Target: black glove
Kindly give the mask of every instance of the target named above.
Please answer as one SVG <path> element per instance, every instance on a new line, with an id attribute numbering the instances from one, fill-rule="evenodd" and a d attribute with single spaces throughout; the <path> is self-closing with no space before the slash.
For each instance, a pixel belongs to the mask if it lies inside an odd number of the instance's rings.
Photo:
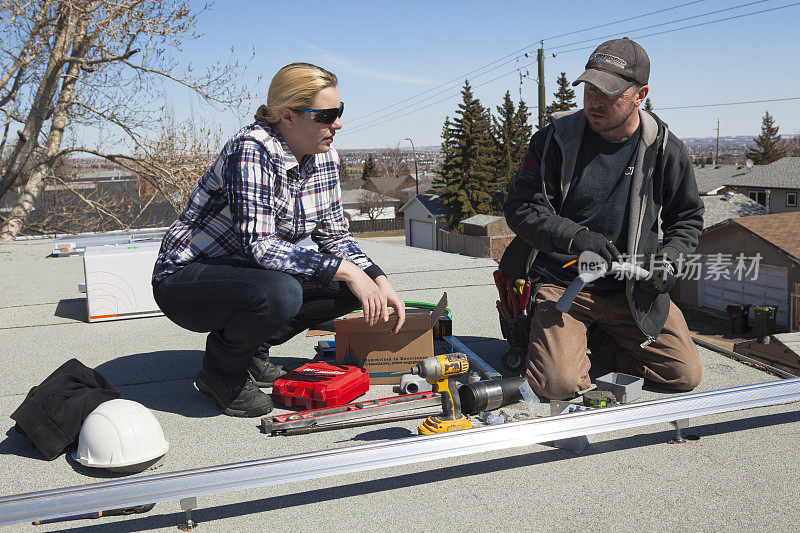
<path id="1" fill-rule="evenodd" d="M 663 255 L 652 258 L 649 270 L 651 276 L 644 281 L 644 286 L 647 290 L 661 294 L 667 293 L 674 287 L 677 278 L 674 268 L 668 260 Z"/>
<path id="2" fill-rule="evenodd" d="M 602 257 L 608 264 L 609 270 L 613 261 L 621 261 L 621 254 L 613 244 L 601 234 L 587 230 L 580 230 L 573 238 L 569 253 L 579 254 L 585 251 L 590 251 Z"/>

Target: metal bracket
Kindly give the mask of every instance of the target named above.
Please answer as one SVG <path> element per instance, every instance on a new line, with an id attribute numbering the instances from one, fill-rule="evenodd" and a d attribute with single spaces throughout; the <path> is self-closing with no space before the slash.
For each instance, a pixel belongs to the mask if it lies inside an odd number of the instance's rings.
<path id="1" fill-rule="evenodd" d="M 677 443 L 681 444 L 686 442 L 686 439 L 682 435 L 682 430 L 688 428 L 690 425 L 690 419 L 686 418 L 677 420 L 671 422 L 671 424 L 676 430 L 676 437 L 668 441 L 669 444 Z"/>
<path id="2" fill-rule="evenodd" d="M 191 518 L 191 510 L 197 507 L 197 498 L 193 496 L 191 497 L 187 497 L 180 500 L 180 508 L 186 512 L 186 520 L 177 526 L 181 531 L 192 531 L 199 525 Z"/>

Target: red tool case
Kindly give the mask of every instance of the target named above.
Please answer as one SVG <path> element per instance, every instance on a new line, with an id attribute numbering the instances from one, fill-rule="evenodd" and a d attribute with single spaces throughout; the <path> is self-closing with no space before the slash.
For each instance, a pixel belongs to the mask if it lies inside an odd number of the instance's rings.
<path id="1" fill-rule="evenodd" d="M 314 362 L 306 364 L 274 381 L 272 392 L 274 400 L 289 407 L 300 406 L 309 409 L 338 406 L 346 404 L 369 390 L 369 376 L 367 370 L 354 366 L 340 365 L 323 362 Z"/>

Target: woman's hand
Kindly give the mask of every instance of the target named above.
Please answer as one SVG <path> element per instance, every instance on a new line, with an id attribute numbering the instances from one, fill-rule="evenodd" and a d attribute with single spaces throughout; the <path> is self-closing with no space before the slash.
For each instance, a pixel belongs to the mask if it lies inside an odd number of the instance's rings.
<path id="1" fill-rule="evenodd" d="M 395 309 L 398 319 L 396 326 L 393 328 L 392 333 L 397 333 L 401 328 L 404 323 L 406 314 L 404 301 L 400 297 L 386 277 L 382 275 L 376 278 L 375 282 L 386 299 L 387 306 Z"/>
<path id="2" fill-rule="evenodd" d="M 376 283 L 355 264 L 343 259 L 333 279 L 337 281 L 344 281 L 362 304 L 364 318 L 370 326 L 374 326 L 379 319 L 383 319 L 384 322 L 388 320 L 387 297 Z"/>

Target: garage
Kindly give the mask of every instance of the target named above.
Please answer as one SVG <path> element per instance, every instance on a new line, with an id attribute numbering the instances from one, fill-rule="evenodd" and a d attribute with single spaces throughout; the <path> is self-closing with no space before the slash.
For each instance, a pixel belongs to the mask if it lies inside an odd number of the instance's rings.
<path id="1" fill-rule="evenodd" d="M 403 215 L 405 228 L 406 245 L 421 248 L 434 250 L 438 249 L 437 244 L 437 230 L 444 227 L 443 219 L 447 212 L 444 202 L 438 195 L 430 194 L 419 194 L 412 198 L 397 211 Z"/>
<path id="2" fill-rule="evenodd" d="M 762 305 L 778 306 L 778 312 L 775 324 L 788 329 L 789 319 L 789 301 L 787 289 L 788 281 L 788 268 L 760 265 L 757 278 L 744 280 L 730 279 L 700 279 L 699 306 L 704 309 L 715 311 L 726 315 L 726 306 L 731 304 Z"/>
<path id="3" fill-rule="evenodd" d="M 800 213 L 780 213 L 775 214 L 734 217 L 715 224 L 705 229 L 700 236 L 696 252 L 701 258 L 697 264 L 702 266 L 699 272 L 681 279 L 672 295 L 674 300 L 687 306 L 709 311 L 727 318 L 726 306 L 731 304 L 764 305 L 778 306 L 776 324 L 778 332 L 800 330 L 800 313 L 792 313 L 792 300 L 800 301 L 800 243 Z M 708 279 L 711 272 L 727 272 L 729 279 Z M 752 267 L 754 272 L 745 274 L 739 267 L 739 256 L 744 256 L 747 273 Z M 758 273 L 752 266 L 758 257 Z M 751 308 L 750 317 L 752 322 L 754 315 Z M 738 272 L 746 279 L 739 280 Z M 712 271 L 712 265 L 718 267 Z"/>

